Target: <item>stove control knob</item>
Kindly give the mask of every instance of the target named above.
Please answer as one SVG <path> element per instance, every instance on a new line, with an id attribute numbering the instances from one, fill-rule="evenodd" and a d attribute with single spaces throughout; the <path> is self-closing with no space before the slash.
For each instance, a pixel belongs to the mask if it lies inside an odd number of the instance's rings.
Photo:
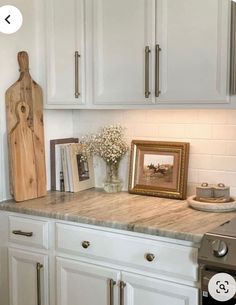
<path id="1" fill-rule="evenodd" d="M 212 242 L 212 248 L 214 256 L 219 257 L 224 257 L 227 253 L 228 249 L 227 245 L 224 241 L 217 239 Z"/>

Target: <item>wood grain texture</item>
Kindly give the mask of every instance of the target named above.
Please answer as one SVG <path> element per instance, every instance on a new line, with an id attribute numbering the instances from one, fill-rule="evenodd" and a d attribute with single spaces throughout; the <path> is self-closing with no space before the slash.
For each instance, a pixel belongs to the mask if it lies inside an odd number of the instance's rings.
<path id="1" fill-rule="evenodd" d="M 124 230 L 189 241 L 197 243 L 201 241 L 203 234 L 210 230 L 231 219 L 236 217 L 236 212 L 219 213 L 203 212 L 189 208 L 186 200 L 177 200 L 129 194 L 125 192 L 114 194 L 105 193 L 104 191 L 92 189 L 76 193 L 49 192 L 46 197 L 23 202 L 16 203 L 13 201 L 3 202 L 0 206 L 0 210 L 3 210 L 27 214 L 64 220 Z"/>
<path id="2" fill-rule="evenodd" d="M 19 102 L 16 107 L 16 114 L 19 120 L 15 126 L 11 131 L 9 135 L 9 142 L 11 149 L 11 153 L 10 157 L 12 170 L 12 183 L 14 187 L 14 197 L 16 201 L 22 201 L 26 199 L 37 198 L 37 175 L 35 163 L 36 163 L 34 151 L 34 134 L 28 125 L 27 120 L 29 113 L 29 106 L 24 102 Z"/>
<path id="3" fill-rule="evenodd" d="M 46 195 L 46 179 L 45 156 L 44 140 L 43 117 L 43 103 L 42 90 L 38 84 L 31 78 L 29 71 L 29 63 L 28 54 L 24 51 L 18 53 L 18 59 L 20 70 L 20 76 L 17 82 L 12 85 L 6 92 L 6 106 L 7 128 L 9 152 L 9 161 L 11 188 L 11 193 L 16 200 L 26 200 L 39 197 Z M 25 103 L 28 113 L 27 118 L 24 119 L 19 117 L 20 110 L 16 111 L 19 103 Z M 29 173 L 36 172 L 30 179 L 31 183 L 31 188 L 36 188 L 28 193 L 29 182 L 29 178 L 25 178 Z M 21 189 L 17 186 L 14 185 L 17 180 L 22 180 L 21 185 Z M 20 136 L 23 141 L 21 141 L 15 136 Z M 18 144 L 14 144 L 13 137 Z M 21 157 L 18 158 L 18 152 L 20 152 Z M 30 132 L 32 135 L 32 142 L 30 136 Z M 33 153 L 33 157 L 29 155 Z M 31 163 L 33 159 L 35 163 Z M 31 170 L 27 169 L 31 166 Z M 18 175 L 20 170 L 20 176 Z"/>

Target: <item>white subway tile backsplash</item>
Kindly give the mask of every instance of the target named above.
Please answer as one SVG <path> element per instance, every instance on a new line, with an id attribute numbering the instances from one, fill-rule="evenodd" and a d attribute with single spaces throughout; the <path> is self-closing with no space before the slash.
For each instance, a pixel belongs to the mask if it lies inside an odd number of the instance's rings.
<path id="1" fill-rule="evenodd" d="M 197 186 L 199 185 L 195 183 L 191 184 L 193 183 L 189 183 L 187 189 L 187 196 L 191 196 L 196 194 L 196 186 Z"/>
<path id="2" fill-rule="evenodd" d="M 81 136 L 89 132 L 95 132 L 101 127 L 108 124 L 115 124 L 120 123 L 126 128 L 125 132 L 128 144 L 132 139 L 143 140 L 170 141 L 182 141 L 190 143 L 190 157 L 188 179 L 188 195 L 195 194 L 196 185 L 205 181 L 212 183 L 217 183 L 222 182 L 230 186 L 232 195 L 236 195 L 236 110 L 189 110 L 90 110 L 86 110 L 74 111 L 73 115 L 74 125 L 74 135 Z M 96 186 L 102 186 L 105 168 L 100 159 L 96 159 L 95 174 L 96 172 Z M 120 173 L 124 181 L 124 189 L 127 190 L 128 180 L 129 155 L 121 163 Z"/>
<path id="3" fill-rule="evenodd" d="M 214 109 L 208 110 L 201 109 L 196 112 L 198 112 L 198 116 L 197 123 L 202 124 L 226 124 L 228 121 L 228 115 L 227 110 L 221 110 L 223 109 L 218 110 Z"/>
<path id="4" fill-rule="evenodd" d="M 190 125 L 186 126 L 186 134 L 187 138 L 194 139 L 211 139 L 212 137 L 212 126 L 208 124 L 188 124 Z"/>
<path id="5" fill-rule="evenodd" d="M 191 154 L 190 153 L 189 168 L 194 169 L 206 169 L 211 170 L 212 168 L 212 157 L 211 155 Z"/>
<path id="6" fill-rule="evenodd" d="M 189 168 L 188 175 L 188 182 L 191 183 L 198 183 L 198 170 L 196 169 Z"/>
<path id="7" fill-rule="evenodd" d="M 236 141 L 228 141 L 230 142 L 225 142 L 226 155 L 235 156 L 236 156 Z"/>
<path id="8" fill-rule="evenodd" d="M 125 110 L 127 111 L 123 111 L 123 121 L 125 125 L 130 124 L 150 123 L 154 123 L 156 122 L 152 122 L 147 115 L 146 111 L 141 112 L 138 110 Z M 115 116 L 116 118 L 116 113 Z"/>
<path id="9" fill-rule="evenodd" d="M 208 147 L 210 154 L 217 155 L 227 155 L 227 151 L 226 142 L 223 140 L 210 140 L 212 141 L 208 141 Z"/>
<path id="10" fill-rule="evenodd" d="M 213 125 L 212 131 L 213 139 L 228 140 L 236 140 L 236 125 L 215 125 L 214 127 Z"/>
<path id="11" fill-rule="evenodd" d="M 236 187 L 236 174 L 235 172 L 219 171 L 212 170 L 212 171 L 203 170 L 199 170 L 198 179 L 198 183 L 206 182 L 214 184 L 223 183 L 232 187 Z"/>
<path id="12" fill-rule="evenodd" d="M 190 147 L 191 153 L 198 154 L 206 154 L 225 155 L 227 150 L 227 149 L 225 145 L 225 141 L 209 140 L 199 140 L 191 139 L 190 142 Z"/>
<path id="13" fill-rule="evenodd" d="M 212 168 L 216 170 L 228 171 L 235 172 L 236 172 L 236 156 L 212 156 Z"/>
<path id="14" fill-rule="evenodd" d="M 235 124 L 236 126 L 236 110 L 233 110 L 233 109 L 227 112 L 227 123 L 230 124 L 234 125 Z"/>
<path id="15" fill-rule="evenodd" d="M 236 187 L 231 187 L 230 190 L 230 194 L 234 196 L 236 196 Z"/>
<path id="16" fill-rule="evenodd" d="M 171 138 L 173 142 L 173 138 L 186 138 L 186 126 L 183 124 L 161 124 L 159 127 L 159 137 L 162 138 Z"/>
<path id="17" fill-rule="evenodd" d="M 80 112 L 75 111 L 75 116 L 78 117 L 79 123 L 81 124 L 85 123 L 89 123 L 98 125 L 103 126 L 105 121 L 106 122 L 105 124 L 116 124 L 120 123 L 123 124 L 124 116 L 124 115 L 123 111 L 117 110 L 115 116 L 114 115 L 114 111 L 112 110 L 95 110 L 91 111 L 83 110 L 78 111 Z"/>
<path id="18" fill-rule="evenodd" d="M 199 170 L 198 175 L 198 183 L 202 183 L 205 182 L 213 184 L 218 184 L 216 183 L 222 182 L 222 183 L 225 181 L 221 181 L 220 176 L 221 178 L 221 172 L 205 170 Z"/>
<path id="19" fill-rule="evenodd" d="M 173 113 L 173 118 L 172 123 L 188 124 L 192 124 L 197 123 L 198 115 L 197 111 L 187 110 L 181 111 L 183 110 L 175 110 Z"/>
<path id="20" fill-rule="evenodd" d="M 163 124 L 171 123 L 174 121 L 175 111 L 173 110 L 160 111 L 158 110 L 148 110 L 144 111 L 139 111 L 141 115 L 145 118 L 147 118 L 146 122 L 159 124 Z M 127 113 L 127 116 L 129 116 L 129 113 Z"/>

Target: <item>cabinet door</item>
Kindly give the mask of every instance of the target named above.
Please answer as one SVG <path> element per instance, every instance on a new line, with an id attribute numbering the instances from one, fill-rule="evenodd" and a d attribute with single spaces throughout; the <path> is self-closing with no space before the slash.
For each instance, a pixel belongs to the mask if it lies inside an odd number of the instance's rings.
<path id="1" fill-rule="evenodd" d="M 92 305 L 96 304 L 103 305 L 117 304 L 117 285 L 111 281 L 117 282 L 119 277 L 119 272 L 115 270 L 102 267 L 91 264 L 84 263 L 60 258 L 57 258 L 57 305 Z M 112 304 L 111 298 L 114 302 Z"/>
<path id="2" fill-rule="evenodd" d="M 155 279 L 133 274 L 122 272 L 122 281 L 126 284 L 123 295 L 124 299 L 124 304 L 129 305 L 155 305 L 159 304 L 164 305 L 198 305 L 198 289 L 165 281 Z"/>
<path id="3" fill-rule="evenodd" d="M 50 105 L 62 105 L 67 106 L 70 108 L 76 108 L 76 105 L 84 103 L 84 82 L 85 84 L 84 59 L 84 0 L 49 0 L 45 2 L 46 8 L 46 22 L 47 50 L 47 103 Z M 76 56 L 77 51 L 80 57 Z M 78 78 L 75 77 L 77 73 Z"/>
<path id="4" fill-rule="evenodd" d="M 151 97 L 145 99 L 145 45 L 151 48 L 155 41 L 155 0 L 92 0 L 91 11 L 92 9 L 92 27 L 90 31 L 94 34 L 91 44 L 91 49 L 93 49 L 92 59 L 91 80 L 93 91 L 93 102 L 98 105 L 101 104 L 112 104 L 123 105 L 152 103 Z M 153 63 L 153 55 L 149 53 L 150 60 L 146 73 L 149 77 L 150 91 L 153 77 L 151 70 Z"/>
<path id="5" fill-rule="evenodd" d="M 230 1 L 226 0 L 157 0 L 156 14 L 157 18 L 156 35 L 156 43 L 159 44 L 162 50 L 159 54 L 160 58 L 160 63 L 159 70 L 156 72 L 160 74 L 160 86 L 161 94 L 156 100 L 157 103 L 161 101 L 171 101 L 179 103 L 184 103 L 195 102 L 199 103 L 218 102 L 227 102 L 228 50 L 229 27 L 230 13 Z"/>
<path id="6" fill-rule="evenodd" d="M 41 304 L 48 305 L 48 260 L 47 256 L 35 253 L 13 249 L 11 247 L 9 250 L 9 278 L 10 300 L 10 305 L 36 305 Z"/>

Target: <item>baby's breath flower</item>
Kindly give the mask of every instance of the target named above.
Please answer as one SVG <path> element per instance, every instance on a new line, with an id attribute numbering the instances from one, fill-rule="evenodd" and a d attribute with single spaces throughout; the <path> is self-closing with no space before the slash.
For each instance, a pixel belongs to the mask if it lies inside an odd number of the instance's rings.
<path id="1" fill-rule="evenodd" d="M 107 163 L 118 163 L 128 150 L 128 146 L 124 139 L 124 128 L 119 125 L 109 125 L 102 128 L 101 132 L 94 134 L 90 134 L 82 137 L 81 143 L 82 149 L 83 160 L 85 160 L 91 155 L 95 155 L 101 157 Z"/>

